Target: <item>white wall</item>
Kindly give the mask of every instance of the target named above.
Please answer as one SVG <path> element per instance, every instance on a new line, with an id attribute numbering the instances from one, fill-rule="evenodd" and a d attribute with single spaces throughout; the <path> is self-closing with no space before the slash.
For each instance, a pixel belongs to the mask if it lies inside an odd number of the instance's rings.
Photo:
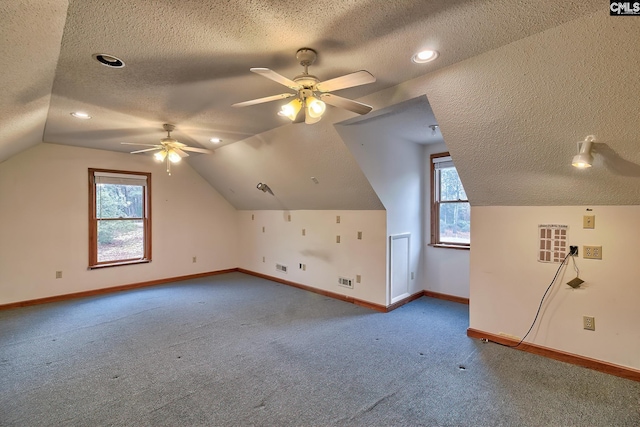
<path id="1" fill-rule="evenodd" d="M 636 326 L 640 321 L 640 312 L 638 308 L 640 265 L 635 237 L 640 236 L 640 206 L 591 206 L 596 217 L 596 229 L 582 229 L 582 216 L 587 214 L 586 207 L 472 207 L 472 224 L 470 328 L 497 334 L 502 333 L 522 337 L 530 326 L 542 295 L 552 279 L 559 264 L 537 263 L 537 228 L 539 224 L 564 224 L 569 226 L 568 236 L 569 244 L 579 246 L 580 255 L 576 259 L 581 278 L 585 281 L 581 289 L 572 289 L 565 283 L 575 277 L 573 266 L 566 268 L 550 292 L 538 323 L 527 340 L 540 345 L 636 369 L 640 368 L 640 331 Z M 587 260 L 582 258 L 583 245 L 602 245 L 603 260 Z M 596 331 L 583 330 L 582 319 L 584 315 L 596 317 Z"/>
<path id="2" fill-rule="evenodd" d="M 469 250 L 464 250 L 427 246 L 430 242 L 431 213 L 430 206 L 431 196 L 430 155 L 448 151 L 444 143 L 427 145 L 424 150 L 425 192 L 424 249 L 423 253 L 424 261 L 424 289 L 443 294 L 461 297 L 469 299 L 469 281 L 470 257 Z M 472 239 L 471 245 L 472 251 L 476 244 Z"/>
<path id="3" fill-rule="evenodd" d="M 239 241 L 240 250 L 239 267 L 256 272 L 381 305 L 386 305 L 386 256 L 385 211 L 271 211 L 238 211 Z M 361 274 L 362 283 L 354 283 L 354 290 L 338 286 L 338 276 L 354 279 Z M 276 271 L 275 263 L 287 264 L 288 270 L 286 274 Z M 299 263 L 306 264 L 306 271 L 299 269 Z M 362 240 L 357 239 L 357 231 L 362 231 Z M 336 243 L 337 234 L 341 236 L 340 243 Z M 336 223 L 336 216 L 340 216 L 340 224 Z M 304 228 L 307 235 L 301 235 Z"/>
<path id="4" fill-rule="evenodd" d="M 185 162 L 174 166 L 172 176 L 167 175 L 162 165 L 155 163 L 150 156 L 136 155 L 42 143 L 0 164 L 0 304 L 21 301 L 165 278 L 237 267 L 237 230 L 235 209 L 226 201 Z M 89 167 L 148 172 L 152 172 L 152 263 L 88 270 L 88 171 Z M 63 279 L 54 279 L 57 270 L 63 271 Z M 197 256 L 197 263 L 192 263 L 192 256 Z"/>
<path id="5" fill-rule="evenodd" d="M 386 115 L 372 119 L 363 120 L 362 124 L 338 125 L 336 128 L 385 207 L 387 214 L 386 229 L 387 237 L 405 233 L 411 233 L 409 268 L 414 275 L 409 284 L 409 294 L 413 294 L 422 290 L 422 254 L 424 206 L 423 182 L 424 178 L 423 145 L 406 140 L 390 131 L 391 126 L 384 126 Z M 385 260 L 389 260 L 389 245 L 387 245 L 387 255 Z M 388 298 L 386 304 L 393 302 Z M 386 266 L 388 271 L 388 261 L 385 262 Z"/>

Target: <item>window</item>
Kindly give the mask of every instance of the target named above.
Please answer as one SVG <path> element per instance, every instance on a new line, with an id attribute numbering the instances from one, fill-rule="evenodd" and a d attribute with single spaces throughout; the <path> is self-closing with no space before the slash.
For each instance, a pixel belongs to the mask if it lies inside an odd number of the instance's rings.
<path id="1" fill-rule="evenodd" d="M 431 214 L 431 245 L 458 248 L 469 248 L 470 242 L 470 206 L 465 192 L 449 153 L 431 154 L 432 205 Z"/>
<path id="2" fill-rule="evenodd" d="M 95 268 L 119 265 L 147 262 L 151 261 L 151 173 L 129 172 L 94 169 L 89 169 L 89 268 Z"/>

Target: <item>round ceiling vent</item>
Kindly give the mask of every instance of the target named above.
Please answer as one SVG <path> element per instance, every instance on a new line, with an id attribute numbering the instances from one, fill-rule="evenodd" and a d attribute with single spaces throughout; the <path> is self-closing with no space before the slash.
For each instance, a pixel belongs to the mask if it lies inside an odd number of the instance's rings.
<path id="1" fill-rule="evenodd" d="M 102 64 L 109 67 L 116 68 L 123 68 L 125 65 L 123 61 L 116 57 L 111 55 L 105 54 L 94 54 L 92 57 Z"/>

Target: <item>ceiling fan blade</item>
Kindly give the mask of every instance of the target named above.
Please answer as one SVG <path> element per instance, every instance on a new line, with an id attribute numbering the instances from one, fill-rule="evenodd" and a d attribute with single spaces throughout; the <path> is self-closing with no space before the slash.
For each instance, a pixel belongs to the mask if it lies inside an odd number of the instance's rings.
<path id="1" fill-rule="evenodd" d="M 334 106 L 341 108 L 363 115 L 368 113 L 374 108 L 369 105 L 331 94 L 321 94 L 321 99 L 328 104 Z"/>
<path id="2" fill-rule="evenodd" d="M 162 148 L 149 148 L 147 149 L 138 150 L 130 152 L 131 154 L 135 154 L 144 152 L 153 151 L 160 149 Z"/>
<path id="3" fill-rule="evenodd" d="M 185 151 L 186 151 L 202 153 L 208 154 L 212 154 L 213 152 L 213 151 L 206 149 L 197 148 L 193 147 L 185 146 L 180 148 Z"/>
<path id="4" fill-rule="evenodd" d="M 181 149 L 176 147 L 174 147 L 171 149 L 181 157 L 188 157 L 189 155 Z"/>
<path id="5" fill-rule="evenodd" d="M 238 103 L 231 105 L 234 107 L 243 107 L 262 103 L 274 101 L 289 98 L 297 95 L 295 94 L 288 93 L 285 93 L 277 95 L 256 99 L 252 100 Z"/>
<path id="6" fill-rule="evenodd" d="M 329 92 L 371 83 L 376 81 L 375 77 L 367 71 L 362 70 L 353 73 L 318 83 L 315 88 L 322 92 Z"/>
<path id="7" fill-rule="evenodd" d="M 288 87 L 294 90 L 298 90 L 302 87 L 298 83 L 283 76 L 279 74 L 274 71 L 267 68 L 251 68 L 250 71 L 261 75 L 276 82 Z"/>
<path id="8" fill-rule="evenodd" d="M 135 143 L 121 142 L 122 145 L 129 145 L 144 146 L 160 148 L 162 148 L 162 146 L 161 145 L 153 144 L 145 144 Z"/>

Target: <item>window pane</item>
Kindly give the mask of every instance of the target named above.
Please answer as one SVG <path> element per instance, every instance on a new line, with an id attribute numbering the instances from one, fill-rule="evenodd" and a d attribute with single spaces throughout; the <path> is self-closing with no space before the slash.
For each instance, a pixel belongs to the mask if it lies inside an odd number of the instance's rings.
<path id="1" fill-rule="evenodd" d="M 468 202 L 461 203 L 446 203 L 440 204 L 440 222 L 439 226 L 440 234 L 440 243 L 470 244 L 470 206 Z"/>
<path id="2" fill-rule="evenodd" d="M 111 218 L 143 218 L 143 187 L 136 185 L 104 184 L 96 184 L 96 213 L 98 219 Z"/>
<path id="3" fill-rule="evenodd" d="M 110 221 L 98 221 L 98 254 L 97 261 L 102 262 L 119 261 L 133 259 L 142 259 L 144 256 L 144 226 L 142 220 L 112 220 Z"/>
<path id="4" fill-rule="evenodd" d="M 453 167 L 451 168 L 445 168 L 440 170 L 440 177 L 441 181 L 440 186 L 440 201 L 446 201 L 467 200 L 467 196 L 460 180 L 456 169 Z"/>

